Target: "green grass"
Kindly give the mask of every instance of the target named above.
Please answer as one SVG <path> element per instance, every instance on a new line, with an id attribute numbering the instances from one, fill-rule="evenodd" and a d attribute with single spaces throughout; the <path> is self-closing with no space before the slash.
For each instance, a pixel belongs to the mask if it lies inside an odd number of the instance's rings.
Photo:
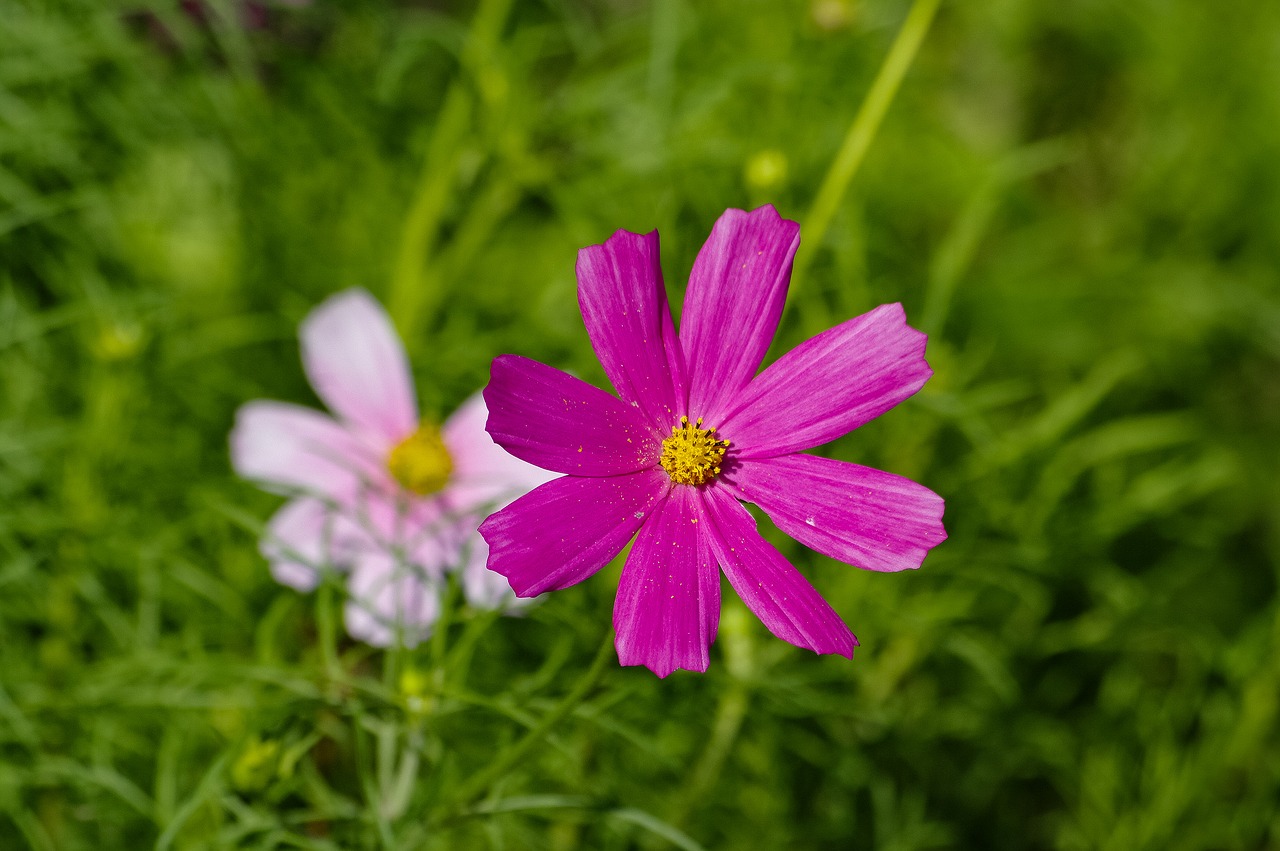
<path id="1" fill-rule="evenodd" d="M 907 2 L 389 2 L 316 0 L 309 8 L 272 7 L 267 29 L 244 30 L 227 0 L 201 25 L 164 0 L 0 0 L 0 847 L 44 849 L 383 848 L 865 848 L 1262 849 L 1280 846 L 1280 705 L 1280 284 L 1280 7 L 1259 2 L 944 2 L 821 239 L 817 193 L 907 13 Z M 258 526 L 280 502 L 232 476 L 225 443 L 236 407 L 258 396 L 317 404 L 297 363 L 296 323 L 328 293 L 359 284 L 387 302 L 407 339 L 425 409 L 444 414 L 486 381 L 492 356 L 517 351 L 603 383 L 576 312 L 574 252 L 620 228 L 662 231 L 667 283 L 677 298 L 700 243 L 723 208 L 769 202 L 802 224 L 802 272 L 771 358 L 837 321 L 894 300 L 927 332 L 935 377 L 920 395 L 825 451 L 915 478 L 946 497 L 949 540 L 909 575 L 864 574 L 777 539 L 861 638 L 855 661 L 817 657 L 774 640 L 729 594 L 709 673 L 658 679 L 609 660 L 583 702 L 566 702 L 607 636 L 617 566 L 513 620 L 456 609 L 440 639 L 412 652 L 375 652 L 341 636 L 340 587 L 305 596 L 273 584 L 255 545 Z M 498 776 L 485 769 L 559 711 L 568 714 Z"/>

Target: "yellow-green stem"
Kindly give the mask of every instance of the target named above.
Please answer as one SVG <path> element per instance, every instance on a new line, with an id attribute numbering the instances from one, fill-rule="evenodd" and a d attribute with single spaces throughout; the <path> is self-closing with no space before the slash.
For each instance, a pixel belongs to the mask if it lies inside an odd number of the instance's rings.
<path id="1" fill-rule="evenodd" d="M 440 278 L 423 274 L 432 260 L 436 240 L 455 180 L 465 141 L 473 125 L 473 98 L 469 82 L 459 77 L 451 84 L 435 121 L 417 187 L 401 233 L 388 299 L 389 310 L 404 338 L 413 340 L 420 325 L 439 297 Z M 511 0 L 482 0 L 473 20 L 462 62 L 473 74 L 477 74 L 494 49 L 511 7 Z"/>

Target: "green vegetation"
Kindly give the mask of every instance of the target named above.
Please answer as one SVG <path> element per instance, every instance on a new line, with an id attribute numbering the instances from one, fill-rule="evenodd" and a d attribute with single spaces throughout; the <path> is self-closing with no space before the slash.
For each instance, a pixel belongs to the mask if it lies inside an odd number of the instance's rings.
<path id="1" fill-rule="evenodd" d="M 823 181 L 909 10 L 906 0 L 443 1 L 315 0 L 308 6 L 267 4 L 259 22 L 231 0 L 209 1 L 198 16 L 167 0 L 0 0 L 0 847 L 44 849 L 399 848 L 461 849 L 864 848 L 1262 849 L 1280 847 L 1280 87 L 1280 5 L 1253 1 L 987 0 L 943 3 L 848 188 L 815 209 Z M 915 478 L 947 497 L 950 539 L 909 575 L 865 574 L 776 539 L 862 639 L 854 661 L 816 657 L 774 640 L 729 594 L 709 673 L 659 679 L 608 663 L 582 703 L 564 703 L 607 638 L 617 566 L 513 620 L 455 608 L 436 640 L 413 652 L 378 652 L 341 637 L 339 587 L 304 596 L 273 583 L 255 545 L 259 526 L 280 502 L 231 475 L 225 443 L 236 406 L 259 396 L 316 404 L 297 363 L 296 322 L 328 293 L 360 284 L 385 301 L 406 336 L 425 409 L 445 413 L 485 382 L 492 355 L 515 351 L 604 382 L 577 317 L 574 252 L 620 228 L 662 231 L 668 285 L 678 293 L 700 243 L 723 208 L 771 203 L 802 224 L 802 269 L 773 356 L 832 323 L 894 300 L 928 333 L 935 377 L 920 395 L 826 451 Z M 557 711 L 567 713 L 507 768 L 485 770 Z"/>

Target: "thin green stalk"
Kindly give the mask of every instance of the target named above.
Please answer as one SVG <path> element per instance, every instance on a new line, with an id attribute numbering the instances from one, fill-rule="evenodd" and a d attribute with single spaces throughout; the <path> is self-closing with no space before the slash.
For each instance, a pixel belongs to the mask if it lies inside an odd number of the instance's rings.
<path id="1" fill-rule="evenodd" d="M 693 806 L 706 799 L 706 795 L 718 778 L 738 736 L 749 705 L 749 689 L 741 680 L 734 680 L 721 695 L 711 733 L 704 750 L 694 766 L 675 806 L 675 812 L 671 819 L 672 824 L 680 826 L 686 821 Z"/>
<path id="2" fill-rule="evenodd" d="M 612 655 L 614 644 L 611 630 L 601 645 L 591 665 L 571 690 L 554 709 L 550 712 L 516 744 L 497 756 L 484 771 L 472 776 L 450 802 L 441 821 L 448 820 L 486 792 L 514 765 L 526 756 L 535 746 L 539 744 L 556 725 L 575 710 L 597 684 Z"/>
<path id="3" fill-rule="evenodd" d="M 821 245 L 845 193 L 877 133 L 883 119 L 930 26 L 941 0 L 915 0 L 824 178 L 812 207 L 803 223 L 806 239 L 812 249 L 798 253 L 794 264 L 791 289 L 793 294 L 815 253 L 814 249 Z"/>
<path id="4" fill-rule="evenodd" d="M 459 78 L 451 84 L 435 122 L 426 153 L 419 182 L 402 230 L 390 287 L 388 306 L 403 337 L 413 340 L 421 323 L 439 298 L 440 278 L 424 274 L 433 259 L 438 235 L 456 176 L 459 160 L 473 125 L 474 99 L 469 81 Z M 511 7 L 511 0 L 482 0 L 473 20 L 462 62 L 475 74 L 493 53 Z"/>

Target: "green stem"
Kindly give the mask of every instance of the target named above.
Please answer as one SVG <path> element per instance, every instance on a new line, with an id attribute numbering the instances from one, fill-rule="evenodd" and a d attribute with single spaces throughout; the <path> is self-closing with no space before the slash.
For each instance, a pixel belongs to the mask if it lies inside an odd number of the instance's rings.
<path id="1" fill-rule="evenodd" d="M 848 131 L 820 187 L 812 207 L 803 223 L 806 238 L 814 249 L 821 245 L 850 182 L 861 164 L 898 89 L 930 26 L 941 0 L 915 0 L 901 28 Z M 815 252 L 811 250 L 799 253 L 794 263 L 791 291 L 795 293 L 796 283 L 801 280 Z"/>
<path id="2" fill-rule="evenodd" d="M 442 821 L 448 820 L 481 796 L 515 764 L 525 757 L 535 746 L 539 744 L 556 725 L 577 709 L 591 690 L 596 686 L 612 655 L 614 645 L 612 630 L 606 636 L 589 668 L 559 704 L 513 746 L 500 755 L 483 771 L 471 777 L 461 788 L 447 807 Z"/>
<path id="3" fill-rule="evenodd" d="M 695 764 L 676 804 L 675 812 L 670 821 L 677 826 L 682 825 L 688 817 L 692 807 L 703 800 L 718 778 L 738 736 L 749 704 L 747 685 L 736 679 L 721 695 L 710 737 L 700 757 Z"/>
<path id="4" fill-rule="evenodd" d="M 465 144 L 472 131 L 474 99 L 468 81 L 460 77 L 450 85 L 434 124 L 418 184 L 400 236 L 388 299 L 389 309 L 403 337 L 411 340 L 440 298 L 440 278 L 424 274 L 433 259 L 437 239 L 446 211 Z M 462 61 L 464 69 L 477 76 L 486 62 L 490 62 L 511 6 L 511 0 L 482 0 L 473 19 Z"/>

